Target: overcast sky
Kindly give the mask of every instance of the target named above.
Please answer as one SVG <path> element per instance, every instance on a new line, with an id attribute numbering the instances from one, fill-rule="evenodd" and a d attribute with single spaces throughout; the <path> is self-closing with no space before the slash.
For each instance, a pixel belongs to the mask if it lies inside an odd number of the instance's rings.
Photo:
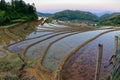
<path id="1" fill-rule="evenodd" d="M 38 11 L 48 13 L 52 13 L 67 9 L 75 10 L 90 11 L 96 12 L 101 11 L 99 12 L 107 11 L 120 12 L 120 0 L 23 0 L 27 3 L 35 3 L 37 10 Z M 9 1 L 11 0 L 7 0 L 5 1 Z"/>

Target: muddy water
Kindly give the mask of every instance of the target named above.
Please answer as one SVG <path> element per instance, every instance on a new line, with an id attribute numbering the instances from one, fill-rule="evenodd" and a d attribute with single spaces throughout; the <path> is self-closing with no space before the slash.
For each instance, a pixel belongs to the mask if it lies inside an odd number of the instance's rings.
<path id="1" fill-rule="evenodd" d="M 98 52 L 98 44 L 103 44 L 103 55 L 102 62 L 101 75 L 101 79 L 103 79 L 103 78 L 107 73 L 111 67 L 112 66 L 110 66 L 106 68 L 103 67 L 109 64 L 109 62 L 108 62 L 111 57 L 114 53 L 114 38 L 116 35 L 120 35 L 120 31 L 115 31 L 113 32 L 108 33 L 104 35 L 103 35 L 95 40 L 91 42 L 81 49 L 73 56 L 67 61 L 62 72 L 62 74 L 63 80 L 85 80 L 89 79 L 90 80 L 94 80 L 96 67 L 96 59 Z"/>
<path id="2" fill-rule="evenodd" d="M 98 31 L 93 31 L 85 32 L 71 36 L 63 39 L 57 42 L 50 47 L 47 53 L 47 54 L 43 60 L 43 65 L 47 68 L 54 71 L 56 68 L 60 63 L 63 58 L 68 54 L 69 54 L 69 52 L 76 48 L 76 47 L 84 42 L 100 33 L 104 32 L 105 31 L 107 30 L 96 30 Z"/>

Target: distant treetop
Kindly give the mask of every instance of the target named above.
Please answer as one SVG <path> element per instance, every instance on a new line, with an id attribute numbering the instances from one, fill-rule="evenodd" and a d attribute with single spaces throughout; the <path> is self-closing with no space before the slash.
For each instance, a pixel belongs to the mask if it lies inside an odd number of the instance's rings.
<path id="1" fill-rule="evenodd" d="M 52 15 L 51 17 L 54 19 L 63 20 L 63 21 L 67 20 L 71 20 L 69 21 L 74 20 L 79 20 L 77 21 L 82 20 L 96 21 L 98 20 L 98 17 L 95 15 L 89 12 L 81 11 L 75 10 L 77 11 L 69 10 L 63 10 L 65 11 L 58 12 Z"/>
<path id="2" fill-rule="evenodd" d="M 32 5 L 28 4 L 27 4 L 22 0 L 11 0 L 11 2 L 5 2 L 5 0 L 0 0 L 0 25 L 3 25 L 9 23 L 13 20 L 18 19 L 22 19 L 26 21 L 34 20 L 37 19 L 38 15 L 37 17 L 36 9 L 34 5 L 34 2 Z"/>

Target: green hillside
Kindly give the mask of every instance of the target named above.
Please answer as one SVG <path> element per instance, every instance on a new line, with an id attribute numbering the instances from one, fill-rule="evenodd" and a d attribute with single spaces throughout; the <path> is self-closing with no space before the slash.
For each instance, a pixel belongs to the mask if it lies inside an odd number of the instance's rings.
<path id="1" fill-rule="evenodd" d="M 119 26 L 120 24 L 120 13 L 114 13 L 108 16 L 108 14 L 104 19 L 99 22 L 99 26 L 100 25 L 113 26 Z"/>
<path id="2" fill-rule="evenodd" d="M 101 21 L 109 18 L 113 15 L 109 14 L 105 14 L 99 17 L 99 21 Z"/>
<path id="3" fill-rule="evenodd" d="M 7 25 L 12 23 L 16 23 L 20 22 L 29 21 L 36 20 L 38 17 L 36 13 L 36 7 L 35 9 L 34 4 L 31 5 L 26 3 L 22 0 L 11 0 L 11 2 L 7 2 L 4 0 L 0 0 L 0 26 Z"/>
<path id="4" fill-rule="evenodd" d="M 97 19 L 99 18 L 95 15 L 89 12 L 81 11 L 79 11 L 75 10 L 77 11 L 69 10 L 63 10 L 65 11 L 58 12 L 52 15 L 51 18 L 64 21 L 69 20 L 69 21 L 76 20 L 80 21 L 81 20 L 95 21 L 99 20 Z"/>

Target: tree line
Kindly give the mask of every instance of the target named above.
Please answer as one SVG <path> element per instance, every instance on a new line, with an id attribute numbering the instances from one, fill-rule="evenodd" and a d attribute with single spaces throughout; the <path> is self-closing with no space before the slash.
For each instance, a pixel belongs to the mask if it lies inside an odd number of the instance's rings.
<path id="1" fill-rule="evenodd" d="M 27 4 L 22 0 L 11 0 L 11 2 L 7 2 L 4 0 L 0 0 L 0 25 L 4 25 L 12 23 L 19 22 L 29 21 L 36 20 L 38 17 L 36 11 L 36 9 L 34 3 L 31 5 L 32 4 Z"/>
<path id="2" fill-rule="evenodd" d="M 85 20 L 93 21 L 97 21 L 97 18 L 99 18 L 95 15 L 89 12 L 81 11 L 75 10 L 77 11 L 69 10 L 63 10 L 65 11 L 58 12 L 54 14 L 51 16 L 50 15 L 51 18 L 60 20 L 64 21 L 68 20 L 69 21 L 76 20 L 80 21 Z"/>
<path id="3" fill-rule="evenodd" d="M 103 15 L 101 21 L 99 21 L 98 25 L 111 26 L 120 26 L 120 13 L 114 13 L 112 14 L 107 14 Z"/>
<path id="4" fill-rule="evenodd" d="M 46 21 L 49 23 L 53 21 L 52 20 L 56 19 L 54 20 L 68 21 L 75 21 L 79 22 L 86 21 L 92 22 L 92 24 L 95 23 L 99 26 L 120 26 L 120 13 L 118 12 L 117 14 L 116 12 L 111 14 L 105 14 L 99 17 L 92 13 L 91 12 L 79 11 L 75 10 L 77 11 L 69 10 L 63 10 L 65 11 L 61 11 L 54 14 L 50 15 Z"/>

